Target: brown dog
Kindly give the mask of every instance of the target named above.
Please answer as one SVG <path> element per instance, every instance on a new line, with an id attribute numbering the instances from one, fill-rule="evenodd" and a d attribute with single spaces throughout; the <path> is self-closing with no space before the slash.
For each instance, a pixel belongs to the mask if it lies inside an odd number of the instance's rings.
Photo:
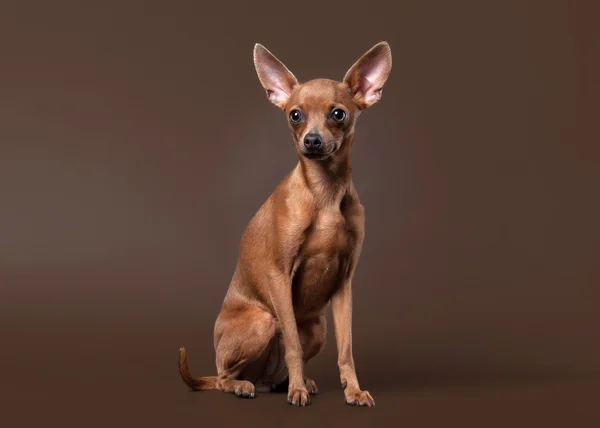
<path id="1" fill-rule="evenodd" d="M 317 393 L 316 383 L 304 377 L 304 364 L 320 352 L 324 345 L 326 336 L 325 307 L 331 300 L 341 380 L 347 404 L 370 406 L 376 405 L 369 392 L 360 390 L 353 361 L 351 324 L 352 312 L 351 285 L 364 237 L 364 213 L 352 181 L 351 153 L 356 120 L 362 110 L 378 101 L 391 69 L 391 52 L 387 43 L 381 42 L 368 51 L 349 69 L 342 82 L 318 78 L 300 85 L 289 70 L 262 45 L 255 44 L 254 61 L 259 79 L 270 101 L 286 112 L 300 162 L 279 185 L 250 222 L 242 237 L 238 263 L 215 326 L 214 341 L 218 376 L 193 378 L 188 370 L 185 349 L 180 348 L 179 369 L 184 382 L 194 390 L 216 389 L 243 397 L 255 397 L 255 383 L 271 389 L 288 385 L 288 402 L 299 407 L 310 404 L 310 393 Z"/>

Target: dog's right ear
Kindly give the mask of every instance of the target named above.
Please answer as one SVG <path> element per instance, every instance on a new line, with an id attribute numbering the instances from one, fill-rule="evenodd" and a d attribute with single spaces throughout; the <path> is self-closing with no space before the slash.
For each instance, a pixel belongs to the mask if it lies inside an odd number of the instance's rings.
<path id="1" fill-rule="evenodd" d="M 254 48 L 254 62 L 256 71 L 259 79 L 264 89 L 266 90 L 268 99 L 280 108 L 284 109 L 288 101 L 293 88 L 298 82 L 294 75 L 287 69 L 285 65 L 263 46 L 257 43 Z"/>

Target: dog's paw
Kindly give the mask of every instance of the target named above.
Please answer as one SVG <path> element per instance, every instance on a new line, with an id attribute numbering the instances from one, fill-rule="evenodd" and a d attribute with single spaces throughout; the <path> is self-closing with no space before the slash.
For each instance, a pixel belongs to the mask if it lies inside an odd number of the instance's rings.
<path id="1" fill-rule="evenodd" d="M 247 381 L 238 381 L 235 387 L 234 392 L 236 396 L 244 398 L 254 398 L 255 396 L 255 388 L 253 384 L 251 382 Z"/>
<path id="2" fill-rule="evenodd" d="M 368 391 L 363 391 L 358 390 L 354 391 L 345 391 L 345 400 L 348 405 L 372 407 L 375 406 L 375 402 L 373 398 Z"/>
<path id="3" fill-rule="evenodd" d="M 288 397 L 287 399 L 289 403 L 295 406 L 301 406 L 303 407 L 309 405 L 311 402 L 308 391 L 305 386 L 304 388 L 298 388 L 290 389 L 288 393 Z"/>
<path id="4" fill-rule="evenodd" d="M 313 380 L 306 378 L 305 379 L 305 385 L 308 391 L 311 395 L 314 395 L 318 393 L 318 389 L 316 384 Z"/>

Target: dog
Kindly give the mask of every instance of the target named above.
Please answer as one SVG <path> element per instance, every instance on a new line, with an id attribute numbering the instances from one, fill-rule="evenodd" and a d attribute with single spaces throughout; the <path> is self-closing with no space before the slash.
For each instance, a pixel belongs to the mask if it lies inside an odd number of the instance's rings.
<path id="1" fill-rule="evenodd" d="M 391 71 L 391 51 L 387 42 L 379 42 L 352 65 L 341 82 L 327 79 L 315 79 L 301 84 L 282 62 L 260 44 L 254 45 L 254 61 L 256 72 L 269 100 L 285 112 L 299 159 L 298 164 L 283 180 L 251 220 L 242 236 L 237 265 L 214 327 L 217 375 L 193 378 L 188 368 L 185 348 L 179 350 L 179 371 L 184 382 L 194 390 L 217 390 L 252 399 L 258 389 L 287 391 L 287 401 L 294 406 L 310 405 L 310 395 L 318 393 L 316 383 L 304 376 L 304 365 L 323 349 L 326 337 L 325 307 L 331 303 L 338 355 L 340 378 L 347 404 L 371 407 L 376 403 L 369 392 L 359 388 L 352 352 L 352 280 L 361 251 L 364 234 L 364 211 L 352 181 L 351 151 L 354 141 L 356 120 L 363 110 L 380 100 L 383 87 Z"/>

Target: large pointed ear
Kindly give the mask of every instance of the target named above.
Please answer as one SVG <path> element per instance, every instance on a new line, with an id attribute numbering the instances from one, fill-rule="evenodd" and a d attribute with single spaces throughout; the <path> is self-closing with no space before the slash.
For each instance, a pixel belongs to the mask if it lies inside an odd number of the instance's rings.
<path id="1" fill-rule="evenodd" d="M 373 47 L 368 51 L 349 69 L 344 78 L 344 82 L 350 87 L 353 96 L 361 108 L 366 108 L 379 101 L 382 95 L 382 88 L 386 81 L 391 71 L 392 61 L 391 50 L 387 42 L 380 42 Z"/>
<path id="2" fill-rule="evenodd" d="M 266 90 L 268 99 L 274 104 L 283 109 L 284 109 L 288 101 L 293 88 L 298 82 L 294 75 L 288 70 L 284 64 L 262 45 L 256 44 L 254 48 L 254 62 L 256 71 L 259 79 L 264 89 Z"/>

